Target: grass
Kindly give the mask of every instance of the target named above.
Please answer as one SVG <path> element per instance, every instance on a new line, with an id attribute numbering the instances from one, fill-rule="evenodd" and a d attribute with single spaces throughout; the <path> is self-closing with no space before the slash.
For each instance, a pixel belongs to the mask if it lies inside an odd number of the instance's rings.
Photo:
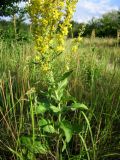
<path id="1" fill-rule="evenodd" d="M 68 88 L 69 92 L 76 98 L 78 102 L 83 103 L 90 109 L 85 115 L 80 112 L 78 112 L 67 114 L 67 118 L 73 123 L 80 127 L 80 134 L 73 136 L 72 140 L 68 146 L 68 150 L 64 154 L 63 159 L 80 160 L 88 159 L 95 160 L 119 159 L 120 155 L 120 130 L 119 126 L 120 122 L 120 59 L 119 46 L 117 46 L 115 39 L 99 39 L 83 39 L 79 46 L 79 50 L 75 53 L 69 50 L 72 42 L 69 39 L 66 44 L 66 52 L 64 55 L 60 55 L 54 63 L 54 71 L 55 75 L 60 75 L 65 72 L 67 68 L 74 69 L 69 81 Z M 7 42 L 1 40 L 0 43 L 0 110 L 0 155 L 2 160 L 11 159 L 16 159 L 16 154 L 17 153 L 11 154 L 11 149 L 18 153 L 20 141 L 19 137 L 23 134 L 32 132 L 34 137 L 36 126 L 34 121 L 33 114 L 29 114 L 30 109 L 33 104 L 33 100 L 28 96 L 32 93 L 35 100 L 36 94 L 38 100 L 42 100 L 41 92 L 41 88 L 46 90 L 47 84 L 44 84 L 44 78 L 38 67 L 30 61 L 34 53 L 33 45 L 29 43 L 23 43 Z M 52 154 L 40 157 L 47 160 L 49 158 L 54 159 Z M 34 88 L 36 89 L 36 93 L 34 93 Z M 17 157 L 22 157 L 19 154 Z"/>
<path id="2" fill-rule="evenodd" d="M 71 93 L 75 95 L 79 100 L 83 102 L 91 108 L 91 113 L 92 111 L 93 115 L 88 115 L 90 124 L 92 125 L 94 137 L 94 141 L 96 145 L 98 154 L 97 159 L 103 159 L 104 154 L 118 151 L 119 153 L 119 134 L 118 128 L 120 120 L 120 114 L 119 110 L 120 104 L 120 92 L 119 94 L 120 86 L 120 69 L 119 71 L 120 64 L 119 59 L 120 61 L 119 48 L 119 47 L 114 46 L 114 41 L 113 39 L 112 49 L 109 45 L 109 43 L 110 45 L 112 40 L 106 40 L 107 43 L 108 41 L 108 45 L 103 43 L 101 39 L 92 42 L 91 45 L 87 40 L 87 48 L 83 43 L 83 47 L 81 43 L 81 49 L 79 53 L 79 67 L 77 71 L 77 75 L 70 85 Z M 98 158 L 102 156 L 103 156 L 102 158 Z M 117 143 L 115 139 L 117 139 Z"/>

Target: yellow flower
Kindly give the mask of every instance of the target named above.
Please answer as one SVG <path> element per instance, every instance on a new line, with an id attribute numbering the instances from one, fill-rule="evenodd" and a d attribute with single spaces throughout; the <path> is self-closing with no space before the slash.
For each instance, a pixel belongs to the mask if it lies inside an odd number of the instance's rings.
<path id="1" fill-rule="evenodd" d="M 47 51 L 49 47 L 48 45 L 43 45 L 45 46 L 41 46 L 41 52 L 43 53 L 47 52 Z"/>
<path id="2" fill-rule="evenodd" d="M 56 51 L 59 52 L 63 52 L 64 51 L 64 47 L 62 46 L 57 46 Z"/>
<path id="3" fill-rule="evenodd" d="M 48 21 L 46 19 L 42 19 L 41 23 L 43 24 L 41 25 L 47 26 L 48 25 Z"/>
<path id="4" fill-rule="evenodd" d="M 57 40 L 59 44 L 63 45 L 65 41 L 64 36 L 60 34 L 57 34 L 56 36 L 56 40 Z"/>
<path id="5" fill-rule="evenodd" d="M 63 35 L 67 35 L 68 33 L 68 28 L 67 27 L 63 27 L 62 29 L 62 33 Z"/>
<path id="6" fill-rule="evenodd" d="M 36 61 L 40 61 L 40 56 L 36 55 L 35 58 Z"/>
<path id="7" fill-rule="evenodd" d="M 58 19 L 60 14 L 59 14 L 58 10 L 54 10 L 53 13 L 53 19 L 56 19 L 54 20 Z"/>
<path id="8" fill-rule="evenodd" d="M 42 35 L 41 37 L 40 35 L 37 39 L 36 37 L 36 42 L 38 43 L 42 43 L 43 39 Z"/>
<path id="9" fill-rule="evenodd" d="M 82 37 L 79 36 L 77 39 L 78 42 L 81 42 L 82 41 Z"/>
<path id="10" fill-rule="evenodd" d="M 46 63 L 42 65 L 42 69 L 45 73 L 46 72 L 49 70 L 49 65 Z"/>
<path id="11" fill-rule="evenodd" d="M 78 46 L 76 45 L 72 47 L 72 52 L 76 52 L 78 50 Z"/>
<path id="12" fill-rule="evenodd" d="M 56 29 L 56 28 L 53 24 L 52 29 L 53 33 Z"/>
<path id="13" fill-rule="evenodd" d="M 64 2 L 60 1 L 62 2 L 59 2 L 59 6 L 62 7 L 64 7 Z"/>

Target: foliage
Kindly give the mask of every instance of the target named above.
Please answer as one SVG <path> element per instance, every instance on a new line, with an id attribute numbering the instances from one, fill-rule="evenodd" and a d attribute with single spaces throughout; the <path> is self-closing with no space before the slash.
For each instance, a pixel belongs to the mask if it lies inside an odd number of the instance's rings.
<path id="1" fill-rule="evenodd" d="M 84 23 L 80 23 L 72 21 L 71 22 L 72 27 L 69 29 L 68 38 L 72 38 L 79 37 L 80 33 L 82 36 L 84 33 L 85 28 L 85 24 Z"/>
<path id="2" fill-rule="evenodd" d="M 119 11 L 120 13 L 119 9 L 118 11 L 114 10 L 115 11 L 111 11 L 102 15 L 102 17 L 97 19 L 96 18 L 92 18 L 92 20 L 91 20 L 85 24 L 83 23 L 78 23 L 73 21 L 71 22 L 73 27 L 72 28 L 72 36 L 71 33 L 71 29 L 69 32 L 69 37 L 72 37 L 73 34 L 73 37 L 77 37 L 79 34 L 80 29 L 81 31 L 82 26 L 85 26 L 85 30 L 84 31 L 83 36 L 87 36 L 90 37 L 93 29 L 95 29 L 96 33 L 96 36 L 99 37 L 116 37 L 117 35 L 117 30 L 119 30 L 120 28 L 120 21 L 119 14 L 120 16 Z"/>
<path id="3" fill-rule="evenodd" d="M 0 4 L 0 16 L 7 16 L 12 14 L 12 15 L 18 12 L 19 9 L 18 5 L 14 5 L 17 4 L 19 2 L 26 1 L 28 0 L 11 0 L 7 1 L 9 0 L 3 0 L 5 1 L 1 1 Z"/>
<path id="4" fill-rule="evenodd" d="M 118 29 L 120 28 L 119 24 L 118 15 L 118 11 L 112 11 L 110 12 L 109 12 L 103 15 L 102 18 L 95 22 L 96 28 L 96 34 L 99 35 L 103 36 L 104 38 L 105 36 L 110 37 L 108 36 L 116 37 L 117 32 L 117 28 Z"/>
<path id="5" fill-rule="evenodd" d="M 68 83 L 68 78 L 72 72 L 70 71 L 69 71 L 62 76 L 58 82 L 51 85 L 52 84 L 50 84 L 45 98 L 45 101 L 41 102 L 39 102 L 35 105 L 31 105 L 31 116 L 33 113 L 33 117 L 37 116 L 38 121 L 37 122 L 37 130 L 34 131 L 34 135 L 26 135 L 21 137 L 21 146 L 23 150 L 23 147 L 26 151 L 25 150 L 26 155 L 22 154 L 28 159 L 30 158 L 27 156 L 31 155 L 32 157 L 29 159 L 34 159 L 32 158 L 37 154 L 49 154 L 56 158 L 57 159 L 62 159 L 63 152 L 65 152 L 65 150 L 68 150 L 67 145 L 71 140 L 73 135 L 75 134 L 79 134 L 79 126 L 77 129 L 73 126 L 75 125 L 70 123 L 72 122 L 67 120 L 67 114 L 69 114 L 72 110 L 72 112 L 76 112 L 78 110 L 83 111 L 88 109 L 85 105 L 78 103 L 74 100 L 71 105 L 72 106 L 67 106 L 68 101 L 67 99 L 71 100 L 75 99 L 69 95 L 69 97 L 68 98 L 68 93 L 66 89 L 66 87 Z M 44 137 L 44 144 L 42 144 L 42 137 Z M 54 139 L 54 144 L 49 140 Z M 45 116 L 48 115 L 50 116 Z M 53 150 L 54 147 L 54 152 Z"/>
<path id="6" fill-rule="evenodd" d="M 32 36 L 30 32 L 30 26 L 29 24 L 25 24 L 23 21 L 22 23 L 23 19 L 22 21 L 20 17 L 16 19 L 16 35 L 14 32 L 13 22 L 12 21 L 8 21 L 8 22 L 4 20 L 0 20 L 0 38 L 5 41 L 9 41 L 11 44 L 11 41 L 22 41 L 31 42 L 33 40 Z"/>
<path id="7" fill-rule="evenodd" d="M 75 127 L 76 132 L 75 131 L 69 143 L 66 144 L 66 149 L 62 153 L 63 159 L 78 160 L 88 159 L 88 157 L 93 160 L 93 154 L 95 149 L 95 160 L 107 159 L 119 159 L 120 147 L 119 141 L 120 139 L 119 125 L 120 121 L 120 112 L 119 108 L 120 104 L 120 96 L 119 92 L 120 88 L 120 63 L 119 47 L 116 46 L 116 39 L 105 39 L 101 38 L 92 40 L 90 39 L 83 38 L 79 46 L 79 50 L 76 52 L 71 51 L 70 48 L 72 40 L 66 40 L 66 52 L 58 57 L 57 58 L 54 63 L 54 71 L 56 75 L 58 83 L 63 80 L 61 78 L 66 69 L 66 64 L 68 61 L 68 55 L 70 62 L 68 66 L 70 68 L 75 68 L 68 80 L 68 83 L 64 91 L 64 96 L 62 99 L 63 104 L 62 107 L 70 108 L 73 104 L 75 100 L 80 106 L 85 107 L 81 102 L 90 107 L 86 111 L 82 108 L 78 109 L 79 111 L 72 110 L 65 111 L 61 118 L 65 116 L 65 123 L 68 122 Z M 2 160 L 6 160 L 11 159 L 15 160 L 21 156 L 20 153 L 27 159 L 25 156 L 31 157 L 33 152 L 34 152 L 36 159 L 55 159 L 56 151 L 56 133 L 45 132 L 50 128 L 50 131 L 55 131 L 51 127 L 43 128 L 46 126 L 41 126 L 41 120 L 39 128 L 38 120 L 44 118 L 47 122 L 51 121 L 55 124 L 59 110 L 52 97 L 50 102 L 47 92 L 50 95 L 56 93 L 48 91 L 48 83 L 43 82 L 43 76 L 40 71 L 40 67 L 35 64 L 29 64 L 30 57 L 34 57 L 35 53 L 34 48 L 32 43 L 20 42 L 20 43 L 11 41 L 11 42 L 1 40 L 0 43 L 0 99 L 0 156 Z M 69 131 L 69 124 L 64 126 L 68 126 L 66 131 L 60 128 L 60 132 L 62 133 L 64 141 L 66 138 L 65 134 Z M 93 146 L 89 127 L 89 123 L 91 127 L 93 140 Z M 82 111 L 84 111 L 89 121 L 86 121 Z M 35 136 L 35 142 L 33 146 L 33 143 L 34 134 Z M 39 151 L 35 148 L 38 147 L 40 153 L 36 153 Z M 53 104 L 51 107 L 48 102 Z M 56 90 L 58 86 L 56 81 Z M 74 107 L 79 107 L 79 105 L 75 105 Z M 51 124 L 56 128 L 58 126 Z M 70 134 L 67 140 L 72 136 Z M 31 145 L 31 149 L 27 146 Z M 32 107 L 35 112 L 32 112 Z M 52 114 L 55 117 L 52 119 Z M 64 128 L 63 123 L 61 128 Z M 52 150 L 52 156 L 51 154 L 50 149 Z M 50 107 L 49 112 L 47 109 Z M 35 114 L 36 111 L 39 114 Z M 32 123 L 33 119 L 35 123 Z M 81 133 L 77 136 L 77 133 Z M 61 145 L 64 145 L 63 141 Z M 32 117 L 33 114 L 34 120 Z M 67 94 L 69 90 L 69 94 Z"/>

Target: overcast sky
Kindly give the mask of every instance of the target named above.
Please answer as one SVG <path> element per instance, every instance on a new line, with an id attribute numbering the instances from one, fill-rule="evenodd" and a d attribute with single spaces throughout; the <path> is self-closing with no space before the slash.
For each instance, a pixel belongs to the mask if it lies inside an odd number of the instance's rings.
<path id="1" fill-rule="evenodd" d="M 77 5 L 76 11 L 74 15 L 74 20 L 80 22 L 86 22 L 91 19 L 93 18 L 91 17 L 99 17 L 103 14 L 109 11 L 114 10 L 118 10 L 120 7 L 120 0 L 79 0 L 78 4 Z"/>
<path id="2" fill-rule="evenodd" d="M 74 20 L 78 22 L 86 22 L 93 18 L 94 17 L 99 17 L 103 14 L 109 11 L 114 10 L 118 10 L 120 7 L 120 0 L 79 0 L 77 4 L 76 11 L 73 17 Z M 25 5 L 25 3 L 21 3 L 20 5 L 21 7 Z"/>

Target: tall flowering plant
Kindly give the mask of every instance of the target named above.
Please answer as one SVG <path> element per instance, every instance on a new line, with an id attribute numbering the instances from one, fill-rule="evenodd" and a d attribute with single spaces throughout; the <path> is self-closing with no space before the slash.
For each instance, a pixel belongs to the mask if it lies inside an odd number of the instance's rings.
<path id="1" fill-rule="evenodd" d="M 70 23 L 77 1 L 78 0 L 31 0 L 29 7 L 29 13 L 31 18 L 34 38 L 35 42 L 35 46 L 37 51 L 35 58 L 40 64 L 42 71 L 47 71 L 48 78 L 50 83 L 49 84 L 47 90 L 41 92 L 42 96 L 41 102 L 37 101 L 36 96 L 34 102 L 31 94 L 29 95 L 31 103 L 30 110 L 31 119 L 32 125 L 32 132 L 27 134 L 30 136 L 22 136 L 20 141 L 24 149 L 24 157 L 28 157 L 28 159 L 32 160 L 36 159 L 36 155 L 43 155 L 47 157 L 49 156 L 53 159 L 60 160 L 67 156 L 69 157 L 68 152 L 68 148 L 69 143 L 72 139 L 73 135 L 76 134 L 79 136 L 79 129 L 75 128 L 73 122 L 68 117 L 68 113 L 75 112 L 78 110 L 82 111 L 89 109 L 83 104 L 77 103 L 76 99 L 70 95 L 67 89 L 68 81 L 69 76 L 71 75 L 72 71 L 65 72 L 64 74 L 55 81 L 54 79 L 52 67 L 52 60 L 57 56 L 64 51 L 65 46 L 65 42 L 69 27 L 71 27 Z M 71 101 L 71 104 L 69 105 L 68 101 Z M 85 116 L 84 112 L 81 112 L 83 114 L 84 118 Z M 64 156 L 63 152 L 66 153 Z"/>

